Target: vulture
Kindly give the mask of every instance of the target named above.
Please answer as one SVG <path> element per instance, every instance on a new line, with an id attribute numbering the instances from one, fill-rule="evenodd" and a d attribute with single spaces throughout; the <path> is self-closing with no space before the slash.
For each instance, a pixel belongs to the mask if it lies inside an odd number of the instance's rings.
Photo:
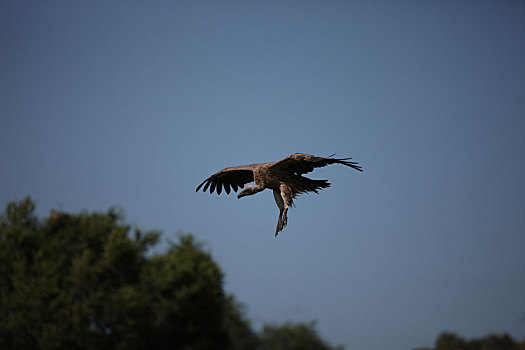
<path id="1" fill-rule="evenodd" d="M 294 198 L 299 194 L 311 192 L 317 193 L 321 189 L 330 187 L 328 180 L 315 180 L 302 176 L 318 168 L 333 164 L 341 164 L 359 171 L 364 170 L 355 162 L 349 160 L 353 158 L 333 158 L 334 154 L 327 157 L 322 157 L 301 153 L 295 153 L 285 158 L 273 162 L 244 165 L 226 168 L 208 177 L 196 189 L 197 193 L 204 184 L 203 192 L 209 190 L 211 194 L 216 190 L 218 195 L 224 190 L 228 194 L 241 188 L 242 190 L 236 197 L 240 198 L 258 193 L 266 189 L 271 189 L 280 212 L 275 233 L 275 237 L 282 231 L 287 224 L 287 216 L 288 208 L 293 205 Z M 250 182 L 255 182 L 255 185 L 243 186 Z"/>

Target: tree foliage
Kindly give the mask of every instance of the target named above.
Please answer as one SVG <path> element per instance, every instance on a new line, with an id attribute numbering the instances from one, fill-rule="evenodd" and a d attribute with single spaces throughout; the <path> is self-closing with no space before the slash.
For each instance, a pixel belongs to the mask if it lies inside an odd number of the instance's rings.
<path id="1" fill-rule="evenodd" d="M 133 229 L 123 221 L 122 214 L 114 208 L 104 213 L 83 213 L 75 215 L 52 211 L 47 219 L 40 220 L 34 215 L 35 205 L 29 197 L 19 202 L 8 203 L 0 218 L 0 349 L 185 349 L 201 350 L 214 349 L 245 350 L 325 350 L 334 349 L 319 336 L 313 323 L 286 323 L 278 325 L 265 325 L 259 333 L 254 331 L 245 315 L 243 305 L 223 291 L 223 273 L 208 251 L 191 234 L 183 235 L 162 254 L 151 254 L 150 250 L 159 240 L 159 232 Z M 507 334 L 491 334 L 478 339 L 466 340 L 452 332 L 442 332 L 436 340 L 433 350 L 525 350 L 525 341 L 519 344 Z"/>
<path id="2" fill-rule="evenodd" d="M 299 323 L 295 324 L 288 322 L 281 325 L 265 325 L 261 334 L 261 350 L 328 350 L 332 348 L 322 340 L 317 333 L 314 322 L 308 323 Z"/>
<path id="3" fill-rule="evenodd" d="M 29 197 L 19 202 L 9 203 L 0 217 L 0 349 L 201 349 L 264 350 L 283 349 L 277 338 L 285 339 L 291 344 L 316 344 L 302 349 L 328 349 L 315 332 L 312 326 L 286 324 L 282 327 L 267 327 L 260 336 L 253 331 L 242 307 L 232 295 L 226 295 L 223 289 L 223 275 L 220 268 L 203 246 L 190 235 L 180 235 L 178 242 L 172 244 L 165 253 L 153 255 L 147 253 L 159 240 L 159 232 L 133 229 L 122 221 L 122 216 L 117 210 L 111 209 L 105 213 L 83 213 L 76 215 L 54 212 L 45 220 L 38 220 L 34 213 L 35 205 Z"/>
<path id="4" fill-rule="evenodd" d="M 505 333 L 501 334 L 490 334 L 481 338 L 478 338 L 467 340 L 452 332 L 442 332 L 438 337 L 435 342 L 434 350 L 525 350 L 525 340 L 521 343 L 516 342 L 511 336 Z M 421 348 L 418 350 L 433 350 L 431 349 L 425 349 Z"/>

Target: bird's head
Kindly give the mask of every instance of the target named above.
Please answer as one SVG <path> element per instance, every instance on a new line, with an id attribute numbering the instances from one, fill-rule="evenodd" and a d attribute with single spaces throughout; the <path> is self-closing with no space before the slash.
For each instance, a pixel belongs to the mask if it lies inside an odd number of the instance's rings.
<path id="1" fill-rule="evenodd" d="M 239 193 L 237 197 L 239 199 L 243 197 L 255 194 L 263 190 L 264 189 L 257 185 L 248 185 Z"/>

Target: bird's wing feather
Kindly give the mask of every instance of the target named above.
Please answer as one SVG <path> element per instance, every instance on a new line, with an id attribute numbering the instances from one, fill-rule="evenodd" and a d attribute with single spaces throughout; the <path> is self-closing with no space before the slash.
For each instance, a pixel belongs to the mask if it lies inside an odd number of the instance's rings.
<path id="1" fill-rule="evenodd" d="M 342 164 L 362 172 L 362 168 L 355 162 L 349 160 L 353 158 L 331 158 L 334 156 L 322 157 L 301 153 L 295 153 L 287 157 L 274 163 L 269 169 L 271 171 L 282 172 L 282 171 L 299 175 L 305 174 L 310 172 L 317 168 L 323 167 L 332 164 Z"/>
<path id="2" fill-rule="evenodd" d="M 239 188 L 243 188 L 245 184 L 254 181 L 253 171 L 259 164 L 246 165 L 226 168 L 212 175 L 206 179 L 195 189 L 197 193 L 204 184 L 203 193 L 209 188 L 212 194 L 216 188 L 218 195 L 222 192 L 223 186 L 226 193 L 229 194 L 232 188 L 236 192 Z"/>

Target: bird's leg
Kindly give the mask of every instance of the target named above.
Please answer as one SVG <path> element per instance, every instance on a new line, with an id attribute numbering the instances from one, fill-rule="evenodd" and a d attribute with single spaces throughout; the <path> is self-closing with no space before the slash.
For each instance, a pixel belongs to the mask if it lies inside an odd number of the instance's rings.
<path id="1" fill-rule="evenodd" d="M 283 228 L 284 228 L 282 218 L 283 213 L 284 209 L 280 209 L 280 211 L 277 225 L 275 235 L 276 238 L 278 234 Z"/>
<path id="2" fill-rule="evenodd" d="M 284 223 L 282 217 L 283 217 L 284 207 L 284 202 L 279 191 L 274 190 L 273 192 L 275 201 L 280 211 L 277 225 L 275 235 L 276 238 L 279 233 L 284 227 Z"/>
<path id="3" fill-rule="evenodd" d="M 293 202 L 294 192 L 290 186 L 286 184 L 282 183 L 280 187 L 281 196 L 283 200 L 284 213 L 283 214 L 283 229 L 287 224 L 287 216 L 288 208 L 293 205 Z"/>
<path id="4" fill-rule="evenodd" d="M 286 227 L 287 223 L 287 216 L 288 206 L 286 206 L 283 213 L 282 220 L 283 224 L 283 228 Z"/>

